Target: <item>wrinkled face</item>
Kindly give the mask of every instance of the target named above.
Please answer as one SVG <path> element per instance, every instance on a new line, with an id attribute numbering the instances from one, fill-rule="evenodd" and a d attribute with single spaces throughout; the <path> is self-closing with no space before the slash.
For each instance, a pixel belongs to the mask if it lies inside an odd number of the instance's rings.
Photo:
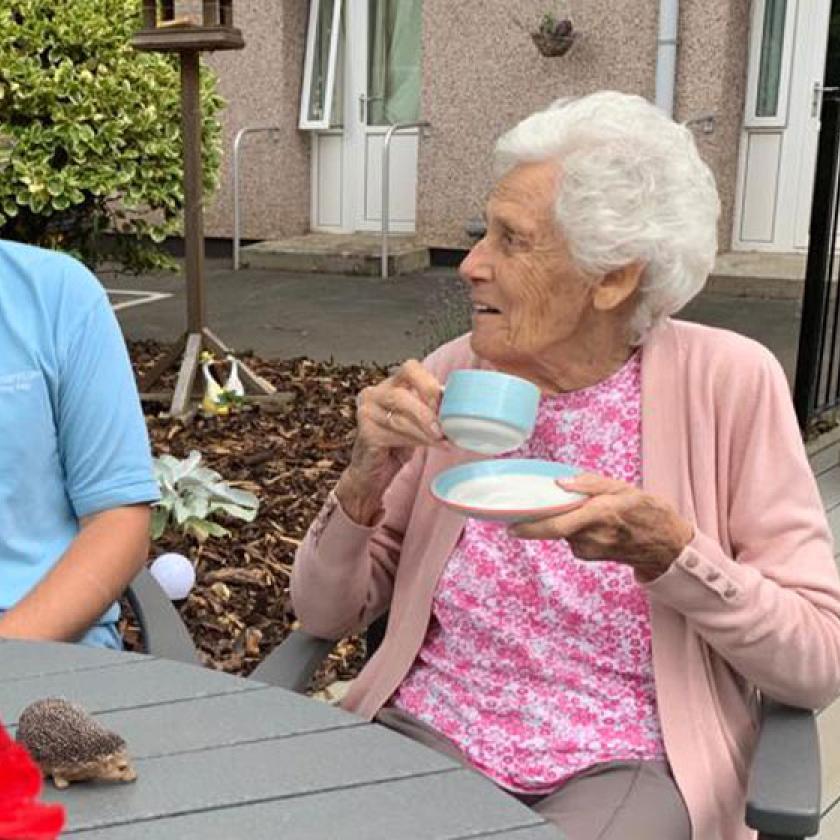
<path id="1" fill-rule="evenodd" d="M 500 367 L 527 368 L 531 360 L 541 360 L 555 352 L 559 352 L 584 329 L 592 308 L 592 285 L 573 263 L 566 245 L 553 220 L 553 206 L 562 173 L 555 162 L 520 164 L 502 178 L 491 193 L 486 209 L 487 233 L 474 247 L 460 266 L 460 275 L 469 284 L 473 305 L 473 324 L 472 346 L 477 355 Z"/>

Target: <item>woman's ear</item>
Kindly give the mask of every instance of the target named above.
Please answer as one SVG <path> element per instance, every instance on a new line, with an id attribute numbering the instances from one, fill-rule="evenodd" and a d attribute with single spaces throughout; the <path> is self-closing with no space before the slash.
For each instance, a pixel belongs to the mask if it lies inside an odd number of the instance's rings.
<path id="1" fill-rule="evenodd" d="M 608 311 L 616 308 L 633 296 L 640 284 L 646 264 L 635 262 L 605 274 L 594 289 L 593 302 L 595 309 L 602 311 Z"/>

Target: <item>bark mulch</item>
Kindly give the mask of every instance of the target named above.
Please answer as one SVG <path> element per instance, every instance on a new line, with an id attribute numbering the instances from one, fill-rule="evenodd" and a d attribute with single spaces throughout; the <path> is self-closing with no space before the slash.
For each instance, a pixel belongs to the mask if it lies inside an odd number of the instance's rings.
<path id="1" fill-rule="evenodd" d="M 170 527 L 152 546 L 150 560 L 167 551 L 181 552 L 194 562 L 197 584 L 178 609 L 207 665 L 234 674 L 247 675 L 288 633 L 294 621 L 289 601 L 289 576 L 295 550 L 328 493 L 347 463 L 355 431 L 355 396 L 363 387 L 378 382 L 388 374 L 384 367 L 322 363 L 303 358 L 272 361 L 247 356 L 248 365 L 291 398 L 284 407 L 246 405 L 225 416 L 205 416 L 199 412 L 183 421 L 163 417 L 165 404 L 145 403 L 144 408 L 154 456 L 166 453 L 183 459 L 193 448 L 203 454 L 203 464 L 218 471 L 232 485 L 256 493 L 261 505 L 254 523 L 219 517 L 218 521 L 232 532 L 228 538 L 209 538 L 203 543 Z M 337 678 L 346 679 L 357 671 L 362 651 L 358 639 L 343 640 L 316 679 L 316 688 Z M 149 368 L 166 347 L 154 341 L 130 342 L 129 349 L 136 375 Z M 129 613 L 123 621 L 127 648 L 138 649 L 139 631 Z M 164 389 L 174 385 L 174 373 L 161 383 Z"/>

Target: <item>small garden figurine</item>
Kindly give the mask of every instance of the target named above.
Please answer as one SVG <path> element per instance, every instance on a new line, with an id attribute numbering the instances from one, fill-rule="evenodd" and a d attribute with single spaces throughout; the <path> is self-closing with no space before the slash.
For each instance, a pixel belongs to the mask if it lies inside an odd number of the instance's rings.
<path id="1" fill-rule="evenodd" d="M 205 381 L 205 390 L 202 402 L 202 410 L 208 414 L 227 415 L 231 406 L 241 405 L 244 401 L 245 390 L 238 373 L 238 362 L 232 355 L 228 354 L 226 360 L 229 366 L 229 373 L 224 385 L 217 379 L 214 369 L 216 362 L 212 352 L 205 351 L 201 354 L 202 370 Z"/>
<path id="2" fill-rule="evenodd" d="M 242 399 L 245 395 L 245 389 L 243 384 L 240 379 L 238 370 L 239 364 L 233 355 L 229 354 L 225 356 L 230 368 L 228 377 L 226 381 L 224 390 L 233 397 Z"/>
<path id="3" fill-rule="evenodd" d="M 52 778 L 56 788 L 66 788 L 71 782 L 89 780 L 129 782 L 137 778 L 123 738 L 103 726 L 78 704 L 62 698 L 45 698 L 32 703 L 22 712 L 18 723 L 17 740 L 27 748 L 45 776 Z"/>

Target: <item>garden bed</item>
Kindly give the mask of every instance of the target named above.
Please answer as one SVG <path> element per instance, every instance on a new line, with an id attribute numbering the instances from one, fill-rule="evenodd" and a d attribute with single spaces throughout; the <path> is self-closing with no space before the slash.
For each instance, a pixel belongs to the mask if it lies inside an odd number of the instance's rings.
<path id="1" fill-rule="evenodd" d="M 253 523 L 218 519 L 232 534 L 226 538 L 210 538 L 203 543 L 171 529 L 152 545 L 150 559 L 170 550 L 181 553 L 193 560 L 197 577 L 196 587 L 178 609 L 207 665 L 230 673 L 247 674 L 285 637 L 294 621 L 288 594 L 289 575 L 296 547 L 347 463 L 355 431 L 355 396 L 363 387 L 378 382 L 388 374 L 383 367 L 321 363 L 302 358 L 269 362 L 249 356 L 248 365 L 291 398 L 283 407 L 246 405 L 227 416 L 196 415 L 183 422 L 162 417 L 166 404 L 144 404 L 153 455 L 167 453 L 183 459 L 194 449 L 202 453 L 204 463 L 233 485 L 257 494 L 261 509 Z M 359 646 L 351 639 L 339 647 L 318 682 L 351 676 L 358 667 Z M 166 348 L 154 342 L 131 342 L 129 348 L 136 375 L 147 369 Z M 138 630 L 129 616 L 123 623 L 127 648 L 137 648 Z M 162 384 L 171 388 L 173 374 Z"/>

